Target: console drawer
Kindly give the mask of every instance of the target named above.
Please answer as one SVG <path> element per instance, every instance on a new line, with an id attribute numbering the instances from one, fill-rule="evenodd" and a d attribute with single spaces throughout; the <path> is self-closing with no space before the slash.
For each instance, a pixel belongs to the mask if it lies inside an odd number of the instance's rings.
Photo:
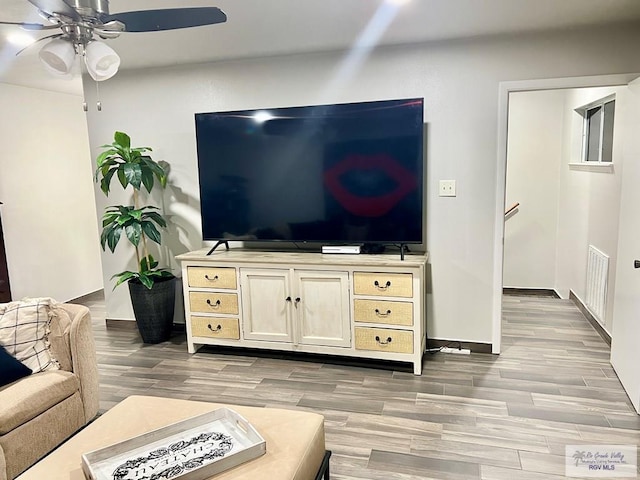
<path id="1" fill-rule="evenodd" d="M 356 350 L 367 350 L 382 351 L 398 353 L 413 353 L 413 332 L 405 330 L 384 329 L 378 328 L 355 327 L 355 346 Z"/>
<path id="2" fill-rule="evenodd" d="M 381 323 L 391 325 L 398 325 L 409 326 L 413 325 L 413 304 L 410 302 L 404 302 L 381 300 L 376 300 L 354 299 L 354 318 L 355 322 Z"/>
<path id="3" fill-rule="evenodd" d="M 237 289 L 236 270 L 237 269 L 228 267 L 188 267 L 187 269 L 188 283 L 189 287 L 224 289 Z"/>
<path id="4" fill-rule="evenodd" d="M 358 295 L 386 296 L 391 297 L 402 297 L 409 298 L 413 297 L 413 291 L 412 286 L 413 276 L 409 273 L 405 274 L 365 272 L 354 272 L 354 293 Z"/>
<path id="5" fill-rule="evenodd" d="M 232 314 L 236 315 L 239 313 L 238 304 L 238 297 L 236 293 L 201 292 L 189 292 L 190 312 L 205 313 Z"/>
<path id="6" fill-rule="evenodd" d="M 231 339 L 240 340 L 239 320 L 235 318 L 203 317 L 191 316 L 191 332 L 192 336 L 201 337 Z"/>

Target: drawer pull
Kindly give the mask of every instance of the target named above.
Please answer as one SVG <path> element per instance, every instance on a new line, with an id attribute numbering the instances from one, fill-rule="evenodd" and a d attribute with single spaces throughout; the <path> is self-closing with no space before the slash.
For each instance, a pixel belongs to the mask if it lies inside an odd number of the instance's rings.
<path id="1" fill-rule="evenodd" d="M 216 309 L 214 308 L 219 308 L 221 304 L 221 302 L 218 298 L 214 305 L 210 299 L 207 299 L 206 302 L 210 307 Z"/>
<path id="2" fill-rule="evenodd" d="M 386 345 L 392 342 L 392 337 L 387 337 L 386 341 L 381 341 L 380 337 L 378 336 L 375 337 L 376 342 L 377 342 L 381 345 Z"/>
<path id="3" fill-rule="evenodd" d="M 219 323 L 215 329 L 214 329 L 211 324 L 208 324 L 208 329 L 213 333 L 220 333 L 222 329 L 222 327 Z"/>
<path id="4" fill-rule="evenodd" d="M 374 282 L 374 286 L 380 290 L 387 290 L 391 285 L 391 281 L 387 281 L 384 286 L 381 286 L 379 282 L 377 280 L 375 281 Z"/>
<path id="5" fill-rule="evenodd" d="M 209 275 L 207 274 L 204 275 L 205 279 L 206 279 L 213 282 L 213 281 L 217 281 L 219 279 L 218 275 L 216 275 L 213 277 L 209 277 Z"/>
<path id="6" fill-rule="evenodd" d="M 386 317 L 390 315 L 392 313 L 391 310 L 388 310 L 384 313 L 379 310 L 380 309 L 375 309 L 375 314 L 378 316 L 382 317 Z"/>

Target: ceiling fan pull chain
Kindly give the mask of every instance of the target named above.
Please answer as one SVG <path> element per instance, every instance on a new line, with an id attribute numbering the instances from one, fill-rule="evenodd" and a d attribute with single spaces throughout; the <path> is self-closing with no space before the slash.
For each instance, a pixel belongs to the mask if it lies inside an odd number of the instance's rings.
<path id="1" fill-rule="evenodd" d="M 100 100 L 99 83 L 98 81 L 94 81 L 94 82 L 96 86 L 96 92 L 97 104 L 96 102 L 97 109 L 98 111 L 102 111 L 102 105 Z"/>
<path id="2" fill-rule="evenodd" d="M 77 56 L 80 58 L 80 75 L 84 82 L 85 74 L 89 75 L 88 74 L 86 63 L 86 54 L 85 50 L 82 46 L 78 46 L 79 51 Z M 98 111 L 102 111 L 102 106 L 100 98 L 99 82 L 94 80 L 96 87 L 96 96 L 97 100 L 96 105 Z M 84 112 L 88 112 L 88 104 L 85 97 L 83 93 L 83 108 Z M 84 87 L 83 90 L 84 93 Z"/>
<path id="3" fill-rule="evenodd" d="M 80 46 L 75 46 L 76 54 L 76 60 L 78 64 L 79 71 L 82 84 L 83 100 L 83 111 L 88 113 L 88 104 L 86 98 L 84 87 L 85 60 L 84 50 L 79 47 Z"/>

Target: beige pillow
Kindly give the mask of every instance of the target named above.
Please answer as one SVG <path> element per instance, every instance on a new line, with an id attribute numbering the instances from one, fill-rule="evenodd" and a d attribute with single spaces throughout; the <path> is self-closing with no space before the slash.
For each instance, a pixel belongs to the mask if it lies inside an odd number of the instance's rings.
<path id="1" fill-rule="evenodd" d="M 49 298 L 32 298 L 0 305 L 0 344 L 14 357 L 36 373 L 47 370 L 59 369 L 58 363 L 49 350 L 49 342 L 51 306 L 58 302 Z"/>

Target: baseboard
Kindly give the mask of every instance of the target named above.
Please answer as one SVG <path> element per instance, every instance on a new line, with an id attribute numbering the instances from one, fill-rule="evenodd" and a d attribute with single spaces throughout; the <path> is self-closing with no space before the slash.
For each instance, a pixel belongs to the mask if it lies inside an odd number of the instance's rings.
<path id="1" fill-rule="evenodd" d="M 506 295 L 534 296 L 543 297 L 561 298 L 559 294 L 553 289 L 529 288 L 503 287 L 503 294 Z"/>
<path id="2" fill-rule="evenodd" d="M 492 353 L 492 344 L 452 340 L 447 340 L 435 339 L 429 338 L 427 341 L 428 345 L 428 349 L 434 348 L 447 347 L 459 347 L 463 349 L 469 349 L 473 353 Z"/>
<path id="3" fill-rule="evenodd" d="M 589 322 L 596 331 L 607 344 L 611 347 L 611 337 L 595 318 L 589 311 L 580 298 L 570 289 L 569 297 Z"/>
<path id="4" fill-rule="evenodd" d="M 104 300 L 104 289 L 100 289 L 95 291 L 81 296 L 68 301 L 67 303 L 82 303 L 99 300 Z"/>

